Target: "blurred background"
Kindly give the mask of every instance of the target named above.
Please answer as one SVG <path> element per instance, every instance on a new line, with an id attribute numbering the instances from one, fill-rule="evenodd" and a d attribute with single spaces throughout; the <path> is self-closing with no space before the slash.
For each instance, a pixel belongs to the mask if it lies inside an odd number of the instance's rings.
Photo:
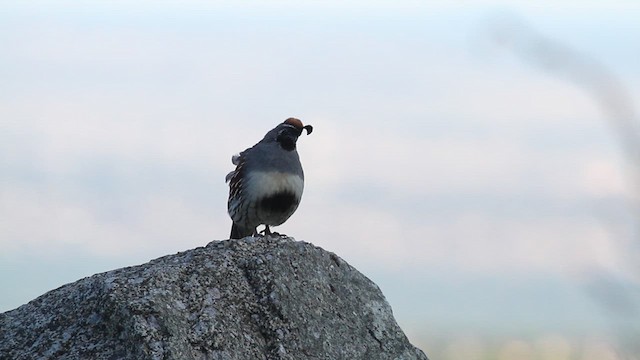
<path id="1" fill-rule="evenodd" d="M 640 276 L 638 116 L 634 107 L 640 97 L 640 3 L 634 1 L 442 2 L 404 1 L 245 2 L 157 1 L 3 1 L 0 8 L 0 312 L 11 310 L 54 288 L 92 274 L 131 265 L 228 238 L 231 223 L 226 213 L 227 187 L 223 178 L 232 168 L 230 156 L 254 144 L 274 125 L 293 115 L 314 126 L 313 135 L 299 139 L 299 150 L 306 174 L 305 194 L 299 210 L 279 231 L 338 254 L 380 286 L 409 339 L 434 359 L 510 359 L 580 360 L 636 359 L 640 357 Z"/>

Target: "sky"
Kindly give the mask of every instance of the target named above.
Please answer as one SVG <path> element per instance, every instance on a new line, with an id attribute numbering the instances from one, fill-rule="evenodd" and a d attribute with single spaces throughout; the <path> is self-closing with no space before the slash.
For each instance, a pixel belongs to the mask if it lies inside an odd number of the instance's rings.
<path id="1" fill-rule="evenodd" d="M 299 140 L 298 148 L 305 172 L 305 191 L 298 212 L 276 230 L 336 253 L 378 284 L 392 306 L 398 322 L 415 344 L 443 359 L 468 358 L 486 348 L 491 335 L 510 338 L 499 350 L 502 357 L 546 347 L 615 360 L 612 350 L 630 330 L 629 314 L 638 314 L 640 272 L 638 268 L 638 187 L 634 177 L 636 104 L 640 98 L 640 24 L 637 20 L 640 5 L 633 2 L 416 2 L 200 2 L 37 2 L 0 4 L 0 218 L 0 311 L 9 311 L 54 288 L 92 274 L 131 265 L 228 238 L 231 223 L 226 211 L 228 188 L 223 179 L 232 168 L 231 156 L 260 140 L 265 132 L 292 115 L 314 126 L 314 133 Z"/>

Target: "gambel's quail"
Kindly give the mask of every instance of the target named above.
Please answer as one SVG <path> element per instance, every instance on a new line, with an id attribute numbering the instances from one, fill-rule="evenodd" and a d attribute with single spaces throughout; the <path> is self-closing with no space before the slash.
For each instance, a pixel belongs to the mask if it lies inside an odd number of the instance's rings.
<path id="1" fill-rule="evenodd" d="M 304 174 L 296 148 L 296 141 L 305 129 L 309 135 L 313 129 L 310 125 L 303 126 L 302 122 L 295 118 L 289 118 L 268 132 L 263 139 L 253 146 L 232 157 L 232 162 L 237 168 L 228 174 L 225 181 L 229 183 L 228 213 L 233 221 L 230 238 L 237 239 L 252 235 L 258 235 L 257 229 L 258 225 L 265 225 L 265 235 L 271 234 L 269 226 L 278 226 L 285 222 L 296 210 L 300 202 L 304 185 Z"/>

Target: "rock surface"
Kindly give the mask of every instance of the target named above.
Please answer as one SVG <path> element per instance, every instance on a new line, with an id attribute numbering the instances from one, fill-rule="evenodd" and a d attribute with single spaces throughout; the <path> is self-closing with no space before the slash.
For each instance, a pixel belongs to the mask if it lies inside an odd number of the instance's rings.
<path id="1" fill-rule="evenodd" d="M 297 242 L 285 237 L 215 241 L 203 247 L 163 257 L 142 265 L 114 270 L 89 277 L 53 290 L 18 308 L 0 315 L 0 359 L 288 359 L 427 359 L 424 353 L 410 344 L 394 319 L 389 305 L 376 285 L 336 255 L 304 242 Z"/>

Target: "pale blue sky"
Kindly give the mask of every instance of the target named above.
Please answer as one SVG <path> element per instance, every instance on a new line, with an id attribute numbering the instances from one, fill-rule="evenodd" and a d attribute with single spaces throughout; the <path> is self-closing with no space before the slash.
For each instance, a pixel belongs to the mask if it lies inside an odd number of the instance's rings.
<path id="1" fill-rule="evenodd" d="M 0 247 L 0 312 L 12 309 L 55 287 L 101 271 L 139 263 L 229 236 L 224 175 L 231 170 L 230 156 L 257 142 L 270 127 L 293 115 L 314 126 L 314 134 L 301 140 L 299 146 L 307 181 L 301 208 L 279 231 L 333 251 L 376 281 L 389 299 L 401 325 L 415 341 L 458 329 L 480 335 L 496 328 L 602 335 L 611 324 L 582 287 L 597 268 L 630 284 L 637 284 L 631 245 L 634 218 L 627 205 L 633 194 L 623 171 L 625 160 L 603 110 L 588 91 L 564 78 L 551 75 L 494 41 L 496 28 L 511 33 L 509 24 L 521 24 L 600 63 L 622 82 L 633 103 L 640 99 L 640 6 L 632 2 L 542 2 L 535 6 L 522 2 L 424 3 L 250 2 L 243 6 L 225 2 L 93 2 L 80 6 L 71 2 L 4 3 L 0 12 Z"/>

